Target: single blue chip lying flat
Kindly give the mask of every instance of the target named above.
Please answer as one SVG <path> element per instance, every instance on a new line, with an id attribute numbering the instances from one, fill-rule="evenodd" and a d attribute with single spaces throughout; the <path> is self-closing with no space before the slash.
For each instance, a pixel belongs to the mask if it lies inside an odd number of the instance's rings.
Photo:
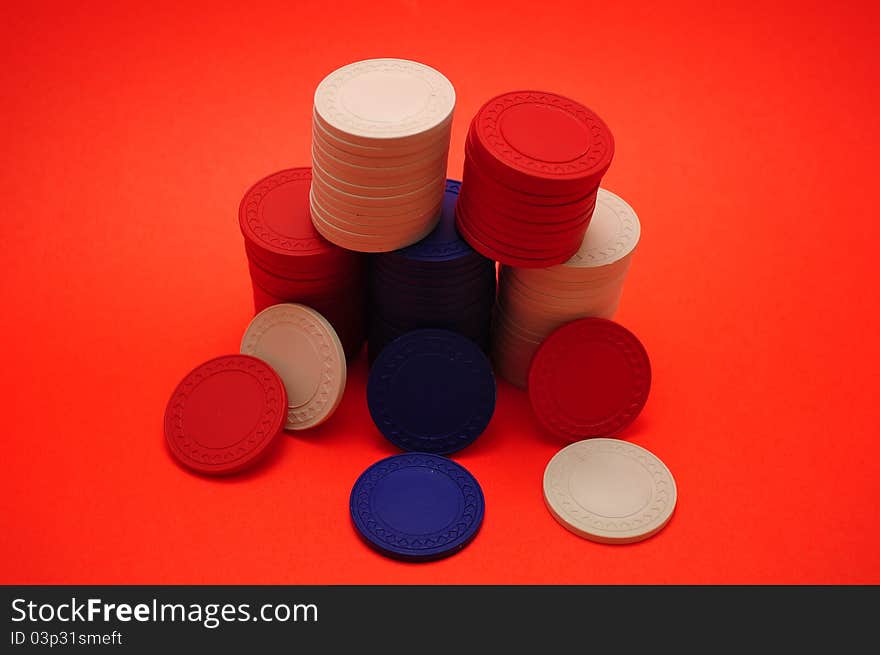
<path id="1" fill-rule="evenodd" d="M 370 546 L 389 557 L 411 561 L 428 561 L 452 555 L 469 543 L 479 530 L 484 514 L 484 498 L 479 484 L 470 472 L 460 465 L 444 457 L 425 453 L 407 453 L 386 458 L 370 466 L 355 482 L 350 497 L 350 511 L 356 529 Z"/>
<path id="2" fill-rule="evenodd" d="M 490 362 L 475 342 L 457 333 L 439 329 L 425 329 L 409 332 L 391 342 L 379 354 L 371 368 L 367 388 L 367 401 L 374 423 L 387 439 L 404 450 L 442 454 L 448 454 L 466 447 L 478 438 L 488 426 L 495 408 L 496 386 Z"/>

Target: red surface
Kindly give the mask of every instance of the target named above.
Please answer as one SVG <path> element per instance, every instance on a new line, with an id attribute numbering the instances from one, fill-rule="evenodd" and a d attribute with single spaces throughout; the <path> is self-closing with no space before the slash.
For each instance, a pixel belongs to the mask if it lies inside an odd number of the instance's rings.
<path id="1" fill-rule="evenodd" d="M 394 2 L 382 4 L 284 3 L 89 5 L 38 10 L 4 4 L 1 10 L 2 241 L 4 474 L 0 480 L 0 581 L 10 583 L 678 582 L 880 582 L 877 371 L 880 361 L 877 279 L 878 221 L 872 206 L 880 132 L 875 3 L 800 2 L 739 4 L 617 2 L 585 9 L 584 2 L 525 4 Z M 422 566 L 389 562 L 360 543 L 347 517 L 350 486 L 367 465 L 395 451 L 372 427 L 364 400 L 364 359 L 354 365 L 343 405 L 331 422 L 312 432 L 289 437 L 256 472 L 232 479 L 208 480 L 181 471 L 165 450 L 161 421 L 167 399 L 182 376 L 200 361 L 236 350 L 252 309 L 247 267 L 235 213 L 243 193 L 256 179 L 285 167 L 308 164 L 312 89 L 329 70 L 356 59 L 385 55 L 410 57 L 438 67 L 454 82 L 459 96 L 449 174 L 460 174 L 467 122 L 487 98 L 509 89 L 539 87 L 581 100 L 605 119 L 615 135 L 616 157 L 603 183 L 635 207 L 644 228 L 617 319 L 638 334 L 652 358 L 653 387 L 645 410 L 624 436 L 659 455 L 675 475 L 681 500 L 667 529 L 647 542 L 619 548 L 587 542 L 564 530 L 546 511 L 540 493 L 544 465 L 563 444 L 541 434 L 524 393 L 502 384 L 495 421 L 483 438 L 456 458 L 478 477 L 486 495 L 486 520 L 475 542 L 454 558 Z"/>

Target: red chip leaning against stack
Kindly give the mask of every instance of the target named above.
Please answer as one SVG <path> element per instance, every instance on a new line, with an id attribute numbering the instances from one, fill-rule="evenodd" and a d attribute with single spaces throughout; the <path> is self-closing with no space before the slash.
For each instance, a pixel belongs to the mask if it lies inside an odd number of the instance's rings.
<path id="1" fill-rule="evenodd" d="M 310 212 L 309 193 L 312 177 L 311 168 L 304 167 L 284 170 L 264 178 L 249 189 L 240 203 L 239 218 L 253 287 L 255 314 L 275 304 L 294 302 L 310 306 L 327 318 L 338 334 L 348 358 L 355 356 L 362 346 L 365 332 L 365 263 L 359 254 L 339 247 L 325 240 L 313 226 Z"/>
<path id="2" fill-rule="evenodd" d="M 613 158 L 614 142 L 610 130 L 594 112 L 577 102 L 555 94 L 535 91 L 520 91 L 502 94 L 487 102 L 473 119 L 467 137 L 462 188 L 457 209 L 457 226 L 466 240 L 479 252 L 504 264 L 529 268 L 550 266 L 565 262 L 577 252 L 592 216 L 599 185 Z"/>
<path id="3" fill-rule="evenodd" d="M 596 437 L 607 437 L 617 434 L 635 420 L 647 401 L 651 384 L 651 370 L 650 361 L 644 346 L 632 332 L 615 322 L 599 318 L 583 318 L 566 324 L 556 330 L 544 341 L 532 361 L 529 372 L 529 398 L 536 417 L 551 434 L 573 441 Z"/>

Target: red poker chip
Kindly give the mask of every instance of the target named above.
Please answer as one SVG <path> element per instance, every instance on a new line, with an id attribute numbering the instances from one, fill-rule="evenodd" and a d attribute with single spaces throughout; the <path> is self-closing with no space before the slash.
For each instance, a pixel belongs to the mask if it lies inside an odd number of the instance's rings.
<path id="1" fill-rule="evenodd" d="M 470 226 L 465 221 L 461 221 L 456 224 L 463 238 L 476 250 L 486 257 L 491 258 L 504 265 L 525 268 L 544 268 L 557 265 L 568 261 L 571 257 L 570 251 L 551 253 L 531 251 L 517 250 Z"/>
<path id="2" fill-rule="evenodd" d="M 459 232 L 472 248 L 487 258 L 494 260 L 506 265 L 525 268 L 543 268 L 563 263 L 569 260 L 579 248 L 579 244 L 563 252 L 526 252 L 517 250 L 478 231 L 479 229 L 469 221 L 465 214 L 456 209 L 456 226 Z"/>
<path id="3" fill-rule="evenodd" d="M 327 293 L 332 294 L 336 290 L 354 284 L 363 279 L 364 275 L 356 274 L 341 274 L 337 276 L 318 279 L 294 279 L 275 275 L 265 270 L 253 260 L 249 260 L 248 265 L 251 278 L 272 293 L 279 296 Z"/>
<path id="4" fill-rule="evenodd" d="M 575 218 L 557 222 L 544 222 L 536 219 L 537 214 L 533 214 L 529 217 L 512 214 L 500 206 L 487 203 L 469 190 L 461 196 L 459 203 L 465 213 L 481 226 L 490 230 L 494 229 L 517 239 L 518 242 L 533 238 L 547 242 L 560 242 L 583 237 L 593 214 L 592 204 L 585 212 Z"/>
<path id="5" fill-rule="evenodd" d="M 486 242 L 497 248 L 537 259 L 551 257 L 567 251 L 570 258 L 579 248 L 589 221 L 582 222 L 580 227 L 556 234 L 546 233 L 532 240 L 530 232 L 518 230 L 511 222 L 502 223 L 484 219 L 485 215 L 471 213 L 467 204 L 457 208 L 457 214 L 470 232 L 479 237 L 485 237 Z"/>
<path id="6" fill-rule="evenodd" d="M 465 143 L 465 169 L 485 183 L 488 188 L 497 190 L 499 194 L 516 198 L 527 204 L 550 205 L 566 205 L 578 202 L 587 194 L 595 192 L 599 184 L 581 182 L 568 189 L 560 189 L 548 188 L 544 183 L 534 180 L 525 184 L 518 180 L 511 183 L 503 173 L 499 174 L 497 170 L 497 166 L 487 162 L 486 155 L 479 155 L 480 149 L 474 145 L 473 125 L 467 135 Z"/>
<path id="7" fill-rule="evenodd" d="M 571 207 L 587 202 L 598 192 L 598 185 L 585 185 L 579 188 L 576 193 L 541 195 L 535 194 L 518 187 L 509 186 L 482 166 L 477 158 L 473 157 L 470 149 L 466 147 L 463 174 L 473 186 L 480 187 L 482 192 L 515 204 L 528 207 L 537 206 L 548 211 L 560 210 L 564 211 Z"/>
<path id="8" fill-rule="evenodd" d="M 596 196 L 589 198 L 584 202 L 563 212 L 530 206 L 518 205 L 509 201 L 483 193 L 476 185 L 463 185 L 463 192 L 460 196 L 459 203 L 466 205 L 470 213 L 474 214 L 478 213 L 486 217 L 486 220 L 498 223 L 509 223 L 515 228 L 560 231 L 587 221 L 592 215 L 595 208 Z"/>
<path id="9" fill-rule="evenodd" d="M 538 196 L 507 187 L 489 176 L 481 170 L 474 160 L 466 156 L 463 171 L 463 184 L 470 189 L 479 190 L 479 195 L 492 199 L 493 204 L 502 204 L 506 207 L 530 213 L 540 212 L 548 216 L 557 216 L 561 217 L 575 215 L 585 207 L 595 201 L 598 191 L 598 187 L 592 187 L 584 190 L 576 196 Z"/>
<path id="10" fill-rule="evenodd" d="M 290 257 L 319 255 L 332 256 L 339 248 L 322 237 L 313 226 L 310 213 L 309 192 L 312 176 L 311 168 L 303 167 L 283 170 L 260 180 L 246 192 L 239 206 L 239 224 L 246 243 L 258 250 L 267 261 L 277 261 L 282 268 Z"/>
<path id="11" fill-rule="evenodd" d="M 468 209 L 464 206 L 461 211 L 469 230 L 479 236 L 483 236 L 491 242 L 497 242 L 498 247 L 514 254 L 518 253 L 527 257 L 544 258 L 565 252 L 573 254 L 579 247 L 586 229 L 589 223 L 589 217 L 573 228 L 562 232 L 539 232 L 521 231 L 509 222 L 503 224 L 485 220 L 475 220 Z"/>
<path id="12" fill-rule="evenodd" d="M 295 256 L 282 256 L 267 257 L 265 252 L 245 241 L 245 250 L 247 259 L 257 264 L 264 270 L 280 277 L 285 277 L 295 279 L 321 279 L 332 276 L 360 270 L 363 266 L 363 259 L 361 254 L 339 248 L 337 252 L 330 254 Z"/>
<path id="13" fill-rule="evenodd" d="M 286 299 L 275 295 L 265 290 L 257 283 L 252 281 L 252 288 L 254 304 L 254 313 L 255 315 L 259 313 L 263 310 L 271 306 L 288 302 Z"/>
<path id="14" fill-rule="evenodd" d="M 632 332 L 612 321 L 599 318 L 584 318 L 566 324 L 554 331 L 542 344 L 532 360 L 528 376 L 528 391 L 533 410 L 540 423 L 555 436 L 573 441 L 594 437 L 606 437 L 619 433 L 635 419 L 644 407 L 650 390 L 651 370 L 649 358 L 642 344 Z"/>
<path id="15" fill-rule="evenodd" d="M 523 187 L 547 190 L 575 189 L 588 185 L 596 186 L 610 165 L 614 152 L 614 140 L 609 128 L 595 112 L 575 101 L 556 94 L 537 91 L 517 91 L 502 94 L 488 101 L 479 111 L 473 120 L 474 144 L 478 152 L 486 156 L 484 161 L 500 179 L 513 181 L 512 186 L 527 185 Z"/>
<path id="16" fill-rule="evenodd" d="M 212 359 L 195 368 L 178 385 L 167 405 L 164 422 L 166 442 L 172 455 L 184 466 L 203 474 L 220 475 L 235 473 L 253 465 L 264 455 L 282 433 L 286 419 L 288 402 L 284 384 L 276 372 L 262 360 L 246 355 L 235 354 Z"/>

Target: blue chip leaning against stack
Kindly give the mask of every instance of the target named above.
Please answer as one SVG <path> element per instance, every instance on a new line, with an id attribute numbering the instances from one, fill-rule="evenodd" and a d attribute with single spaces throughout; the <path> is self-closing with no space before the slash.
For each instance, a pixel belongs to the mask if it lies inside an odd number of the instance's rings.
<path id="1" fill-rule="evenodd" d="M 461 183 L 448 179 L 440 221 L 437 226 L 427 237 L 415 244 L 396 251 L 373 255 L 370 281 L 369 356 L 371 364 L 387 344 L 411 330 L 425 328 L 447 329 L 461 334 L 477 343 L 484 351 L 488 351 L 492 309 L 496 291 L 495 263 L 473 250 L 460 236 L 455 227 L 455 208 Z"/>
<path id="2" fill-rule="evenodd" d="M 377 358 L 370 372 L 367 387 L 367 402 L 372 419 L 381 433 L 390 441 L 403 450 L 446 455 L 458 451 L 474 442 L 487 428 L 494 412 L 496 396 L 495 379 L 487 357 L 474 342 L 454 332 L 436 329 L 425 329 L 410 332 L 389 344 Z"/>

